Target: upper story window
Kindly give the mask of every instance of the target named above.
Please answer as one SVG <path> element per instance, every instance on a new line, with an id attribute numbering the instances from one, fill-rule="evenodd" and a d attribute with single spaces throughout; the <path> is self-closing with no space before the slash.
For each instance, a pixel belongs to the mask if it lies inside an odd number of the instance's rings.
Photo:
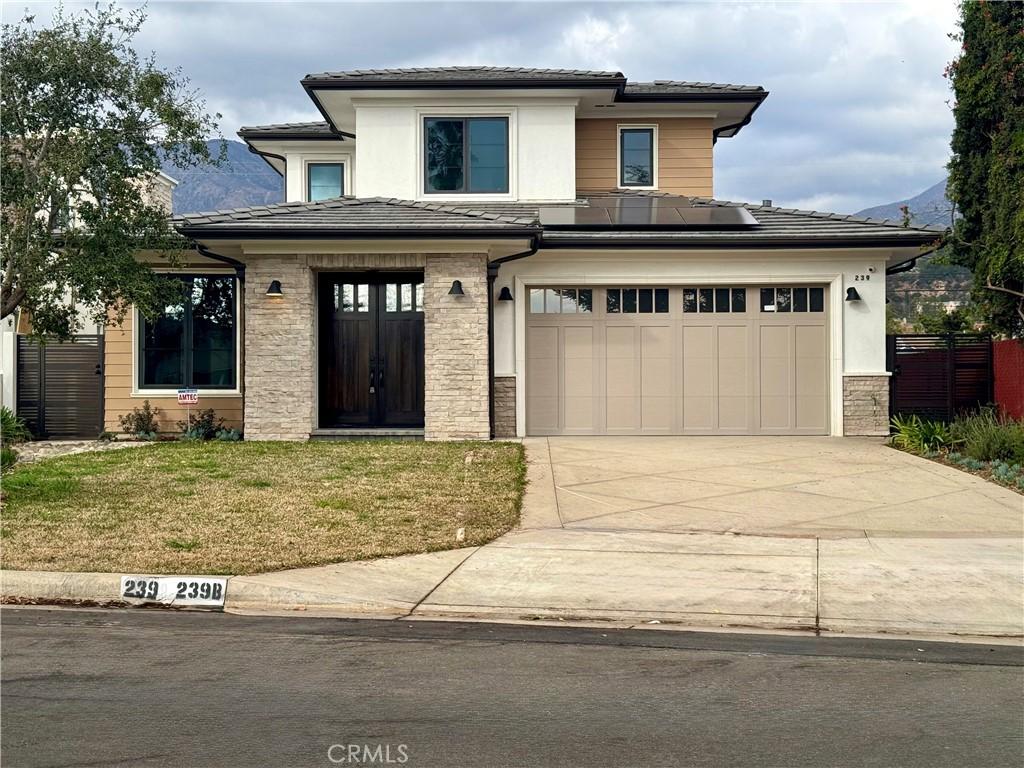
<path id="1" fill-rule="evenodd" d="M 308 202 L 339 197 L 344 194 L 344 163 L 308 163 L 307 168 L 307 198 Z"/>
<path id="2" fill-rule="evenodd" d="M 139 316 L 139 371 L 138 384 L 140 389 L 167 389 L 183 387 L 214 389 L 233 389 L 237 386 L 236 323 L 236 282 L 234 276 L 212 275 L 181 277 L 182 289 L 180 299 L 166 306 L 159 316 L 149 319 Z"/>
<path id="3" fill-rule="evenodd" d="M 655 174 L 655 129 L 651 127 L 636 128 L 628 127 L 619 127 L 619 187 L 656 187 Z"/>
<path id="4" fill-rule="evenodd" d="M 467 118 L 426 118 L 424 134 L 425 146 L 425 171 L 424 190 L 427 194 L 448 193 L 479 193 L 484 194 L 507 193 L 509 189 L 509 122 L 507 117 L 471 117 Z"/>

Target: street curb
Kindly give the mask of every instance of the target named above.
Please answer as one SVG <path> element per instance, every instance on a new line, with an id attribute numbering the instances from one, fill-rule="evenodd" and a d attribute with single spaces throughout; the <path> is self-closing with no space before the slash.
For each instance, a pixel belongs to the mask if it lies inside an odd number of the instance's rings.
<path id="1" fill-rule="evenodd" d="M 399 601 L 372 601 L 354 597 L 252 582 L 248 576 L 221 576 L 228 580 L 223 611 L 243 615 L 294 615 L 362 619 L 399 619 L 491 623 L 521 623 L 539 625 L 625 626 L 666 631 L 739 631 L 794 635 L 815 635 L 934 640 L 969 643 L 1021 644 L 1021 635 L 989 634 L 934 627 L 814 626 L 795 625 L 781 617 L 763 617 L 766 621 L 736 623 L 721 615 L 716 621 L 702 621 L 693 617 L 656 617 L 650 613 L 640 614 L 598 615 L 576 610 L 515 610 L 477 607 L 473 610 L 450 611 L 439 605 L 438 610 Z M 176 607 L 124 599 L 120 593 L 121 573 L 61 572 L 0 570 L 0 602 L 11 604 L 46 605 L 86 604 L 107 607 Z"/>

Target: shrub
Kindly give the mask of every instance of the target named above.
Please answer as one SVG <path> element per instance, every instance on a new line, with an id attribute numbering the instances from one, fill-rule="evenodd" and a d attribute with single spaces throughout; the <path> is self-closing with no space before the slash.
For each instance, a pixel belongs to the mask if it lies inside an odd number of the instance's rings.
<path id="1" fill-rule="evenodd" d="M 30 440 L 32 436 L 25 423 L 25 421 L 5 406 L 0 408 L 0 435 L 5 443 L 16 443 Z"/>
<path id="2" fill-rule="evenodd" d="M 942 422 L 923 420 L 917 415 L 893 417 L 891 424 L 894 431 L 892 441 L 894 445 L 917 454 L 924 454 L 934 452 L 950 444 L 952 440 L 948 429 Z"/>
<path id="3" fill-rule="evenodd" d="M 958 444 L 960 452 L 967 456 L 980 461 L 1005 461 L 1013 463 L 1024 463 L 1024 424 L 1009 419 L 999 414 L 993 409 L 985 409 L 977 414 L 959 417 L 950 426 L 950 436 Z"/>
<path id="4" fill-rule="evenodd" d="M 16 463 L 18 455 L 16 450 L 8 444 L 0 445 L 0 471 L 6 471 L 9 469 Z"/>
<path id="5" fill-rule="evenodd" d="M 155 440 L 159 429 L 158 414 L 162 411 L 158 408 L 151 406 L 149 401 L 145 400 L 142 407 L 133 409 L 131 413 L 119 417 L 120 424 L 124 432 L 135 436 L 141 439 Z"/>
<path id="6" fill-rule="evenodd" d="M 183 440 L 210 440 L 217 436 L 218 431 L 223 429 L 223 419 L 217 419 L 214 409 L 210 408 L 189 415 L 188 422 L 179 421 L 178 426 L 182 429 Z"/>
<path id="7" fill-rule="evenodd" d="M 216 439 L 219 441 L 239 441 L 242 439 L 242 435 L 239 430 L 231 428 L 219 428 L 216 433 Z"/>

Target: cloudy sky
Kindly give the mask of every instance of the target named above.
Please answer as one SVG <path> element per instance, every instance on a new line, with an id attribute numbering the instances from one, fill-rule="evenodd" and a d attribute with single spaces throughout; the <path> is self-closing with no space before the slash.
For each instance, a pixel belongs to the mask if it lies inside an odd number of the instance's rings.
<path id="1" fill-rule="evenodd" d="M 479 64 L 619 70 L 632 80 L 672 79 L 758 84 L 772 92 L 751 123 L 736 138 L 721 140 L 716 149 L 716 197 L 737 200 L 773 199 L 776 204 L 845 213 L 911 196 L 943 179 L 952 122 L 944 66 L 954 55 L 955 0 L 911 2 L 794 2 L 592 3 L 532 2 L 520 3 L 174 2 L 149 2 L 149 19 L 137 41 L 140 51 L 155 51 L 162 64 L 181 66 L 206 96 L 210 110 L 223 113 L 222 132 L 232 139 L 239 125 L 320 119 L 297 82 L 305 73 L 340 69 Z M 3 0 L 3 21 L 13 21 L 25 7 L 45 18 L 53 4 Z"/>

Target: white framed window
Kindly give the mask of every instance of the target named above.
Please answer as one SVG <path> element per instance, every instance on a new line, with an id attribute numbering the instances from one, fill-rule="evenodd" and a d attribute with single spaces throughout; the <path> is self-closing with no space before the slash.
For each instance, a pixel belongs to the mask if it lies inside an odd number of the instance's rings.
<path id="1" fill-rule="evenodd" d="M 306 167 L 306 200 L 310 202 L 340 197 L 345 194 L 345 164 L 341 162 L 307 162 Z"/>
<path id="2" fill-rule="evenodd" d="M 658 126 L 654 124 L 618 124 L 617 129 L 617 163 L 618 187 L 624 189 L 656 189 L 658 185 Z"/>

